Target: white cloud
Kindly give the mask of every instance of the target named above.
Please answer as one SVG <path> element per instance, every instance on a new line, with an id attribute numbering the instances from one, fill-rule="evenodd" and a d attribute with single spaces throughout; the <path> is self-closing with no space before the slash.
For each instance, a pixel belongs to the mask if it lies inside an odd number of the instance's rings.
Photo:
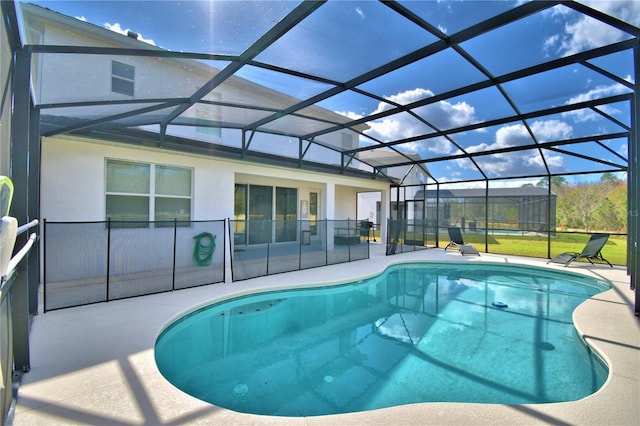
<path id="1" fill-rule="evenodd" d="M 411 103 L 430 97 L 434 96 L 433 92 L 429 90 L 421 88 L 416 88 L 416 89 L 404 91 L 397 94 L 389 96 L 385 96 L 385 98 L 392 102 L 399 104 L 405 105 Z M 373 114 L 381 112 L 392 108 L 392 105 L 382 102 L 381 102 L 373 113 Z"/>
<path id="2" fill-rule="evenodd" d="M 588 16 L 582 15 L 579 19 L 565 24 L 564 33 L 551 36 L 545 42 L 544 48 L 549 49 L 554 48 L 559 53 L 567 55 L 619 41 L 629 35 L 617 29 Z M 611 1 L 595 0 L 588 0 L 583 3 L 607 14 L 640 27 L 640 2 L 636 0 L 615 0 Z M 568 9 L 557 6 L 552 9 L 552 15 L 567 15 Z"/>
<path id="3" fill-rule="evenodd" d="M 628 92 L 630 90 L 621 84 L 613 84 L 608 86 L 599 86 L 584 93 L 578 95 L 569 99 L 565 104 L 568 105 L 615 95 Z M 601 116 L 590 110 L 582 109 L 584 110 L 571 111 L 562 114 L 566 117 L 571 117 L 578 122 L 584 122 L 601 118 Z M 605 105 L 598 107 L 603 111 L 610 114 L 614 114 L 616 112 L 613 107 Z"/>
<path id="4" fill-rule="evenodd" d="M 363 115 L 350 111 L 333 111 L 337 114 L 343 115 L 344 116 L 348 118 L 353 120 L 357 120 L 363 117 Z"/>
<path id="5" fill-rule="evenodd" d="M 542 174 L 546 172 L 543 160 L 538 151 L 534 149 L 517 153 L 494 154 L 475 158 L 487 174 L 494 175 Z M 447 129 L 472 124 L 477 120 L 474 107 L 464 102 L 453 103 L 441 101 L 413 110 L 418 114 L 438 128 Z M 366 133 L 371 136 L 383 140 L 394 140 L 427 134 L 433 130 L 411 116 L 406 114 L 397 114 L 369 123 L 370 128 Z M 533 145 L 533 141 L 526 128 L 523 124 L 504 125 L 496 131 L 492 141 L 479 143 L 466 149 L 470 154 L 517 146 Z M 539 142 L 558 140 L 570 138 L 573 132 L 572 125 L 560 120 L 542 120 L 531 122 L 530 127 Z M 454 147 L 444 136 L 405 144 L 396 148 L 406 152 L 428 151 L 439 154 L 449 154 L 455 151 Z M 385 97 L 392 102 L 404 105 L 433 96 L 433 92 L 426 89 L 418 88 Z M 546 164 L 554 170 L 561 170 L 565 168 L 564 157 L 557 155 L 546 155 Z M 394 107 L 388 103 L 380 102 L 372 114 L 383 112 Z M 467 159 L 456 160 L 458 167 L 462 169 L 474 167 Z M 360 119 L 363 115 L 352 112 L 337 112 L 352 119 Z M 585 97 L 596 96 L 604 90 L 615 90 L 600 88 L 581 95 Z"/>
<path id="6" fill-rule="evenodd" d="M 583 3 L 587 5 L 626 22 L 628 22 L 636 26 L 640 26 L 640 3 L 636 0 L 582 0 Z"/>
<path id="7" fill-rule="evenodd" d="M 452 103 L 444 101 L 440 101 L 433 104 L 414 109 L 415 113 L 436 127 L 445 129 L 467 125 L 476 121 L 475 108 L 464 102 Z M 435 130 L 410 115 L 406 114 L 396 114 L 367 124 L 372 128 L 368 131 L 371 136 L 385 140 L 397 140 L 430 133 Z M 414 143 L 402 145 L 403 150 L 415 151 L 426 149 L 430 151 L 442 154 L 452 152 L 452 145 L 444 138 L 435 138 L 421 143 Z M 406 105 L 435 95 L 430 90 L 419 88 L 385 97 L 390 101 L 399 104 Z M 381 101 L 373 114 L 379 113 L 393 108 L 390 104 Z"/>
<path id="8" fill-rule="evenodd" d="M 546 39 L 543 44 L 543 51 L 545 55 L 545 57 L 549 57 L 550 56 L 548 52 L 557 50 L 557 46 L 560 40 L 560 35 L 556 34 L 556 35 L 551 36 Z"/>
<path id="9" fill-rule="evenodd" d="M 104 26 L 105 28 L 120 34 L 127 35 L 128 32 L 132 30 L 129 29 L 123 29 L 119 23 L 112 24 L 108 23 L 105 23 Z M 156 45 L 153 39 L 146 39 L 141 35 L 138 32 L 138 40 L 154 46 Z"/>
<path id="10" fill-rule="evenodd" d="M 476 161 L 480 164 L 483 170 L 491 175 L 511 175 L 545 173 L 544 164 L 537 150 L 515 153 L 495 154 L 483 157 L 476 157 Z M 467 152 L 475 153 L 516 146 L 529 145 L 533 143 L 524 124 L 515 124 L 502 127 L 495 132 L 495 140 L 491 143 L 482 143 L 467 148 Z M 559 120 L 543 120 L 534 122 L 530 125 L 531 129 L 540 142 L 565 139 L 571 136 L 573 129 L 569 124 Z M 560 156 L 546 156 L 545 160 L 555 171 L 564 167 L 564 159 Z M 465 160 L 457 160 L 459 167 L 468 167 L 469 163 Z"/>
<path id="11" fill-rule="evenodd" d="M 438 128 L 445 129 L 464 126 L 473 123 L 477 121 L 475 114 L 475 108 L 465 102 L 459 102 L 454 104 L 444 101 L 422 107 L 415 110 L 421 117 L 423 117 Z"/>
<path id="12" fill-rule="evenodd" d="M 369 122 L 370 129 L 366 132 L 369 136 L 386 141 L 409 138 L 429 133 L 434 131 L 418 120 L 412 117 L 407 113 L 398 113 L 380 120 Z"/>
<path id="13" fill-rule="evenodd" d="M 404 151 L 415 152 L 427 150 L 433 152 L 437 154 L 446 154 L 452 152 L 452 144 L 444 137 L 434 137 L 420 142 L 406 143 L 401 146 L 401 149 Z"/>
<path id="14" fill-rule="evenodd" d="M 551 156 L 553 155 L 546 155 L 545 158 L 547 164 L 552 171 L 555 170 L 562 170 L 566 167 L 565 166 L 564 158 L 559 155 Z"/>
<path id="15" fill-rule="evenodd" d="M 621 145 L 619 150 L 618 153 L 619 154 L 626 158 L 628 155 L 629 154 L 628 149 L 628 145 L 625 143 Z"/>
<path id="16" fill-rule="evenodd" d="M 566 23 L 565 28 L 566 35 L 561 41 L 560 49 L 564 54 L 569 55 L 585 50 L 601 46 L 601 45 L 618 41 L 621 35 L 618 30 L 591 18 L 585 17 L 574 23 Z"/>
<path id="17" fill-rule="evenodd" d="M 433 138 L 428 141 L 429 146 L 428 149 L 433 152 L 439 154 L 444 154 L 448 153 L 452 151 L 452 144 L 446 138 L 442 137 L 436 137 L 438 138 Z"/>
<path id="18" fill-rule="evenodd" d="M 570 125 L 565 122 L 558 120 L 544 120 L 531 123 L 531 128 L 534 134 L 537 138 L 539 142 L 544 142 L 552 140 L 566 139 L 572 137 L 573 129 Z"/>

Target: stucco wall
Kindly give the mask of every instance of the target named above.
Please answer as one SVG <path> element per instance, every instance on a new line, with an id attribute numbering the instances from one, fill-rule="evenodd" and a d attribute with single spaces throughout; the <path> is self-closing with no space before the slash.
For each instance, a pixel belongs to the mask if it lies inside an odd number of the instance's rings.
<path id="1" fill-rule="evenodd" d="M 369 180 L 356 180 L 339 176 L 321 174 L 248 163 L 230 161 L 201 156 L 174 153 L 155 149 L 139 149 L 121 145 L 100 143 L 71 137 L 62 136 L 53 138 L 43 138 L 42 147 L 41 218 L 51 221 L 105 221 L 105 159 L 117 159 L 189 167 L 193 169 L 192 220 L 213 220 L 233 217 L 234 197 L 234 183 L 245 183 L 298 188 L 298 200 L 309 200 L 309 192 L 318 192 L 320 199 L 319 219 L 355 219 L 358 191 L 389 191 L 388 183 Z"/>
<path id="2" fill-rule="evenodd" d="M 105 162 L 107 158 L 189 167 L 193 169 L 192 219 L 197 220 L 222 219 L 233 215 L 233 164 L 193 156 L 179 155 L 153 150 L 141 150 L 113 145 L 90 143 L 64 138 L 43 138 L 42 150 L 41 217 L 51 221 L 105 221 Z"/>
<path id="3" fill-rule="evenodd" d="M 356 220 L 357 193 L 359 189 L 340 185 L 336 187 L 336 200 L 341 200 L 345 201 L 350 200 L 350 202 L 346 202 L 336 203 L 336 219 L 349 219 Z"/>

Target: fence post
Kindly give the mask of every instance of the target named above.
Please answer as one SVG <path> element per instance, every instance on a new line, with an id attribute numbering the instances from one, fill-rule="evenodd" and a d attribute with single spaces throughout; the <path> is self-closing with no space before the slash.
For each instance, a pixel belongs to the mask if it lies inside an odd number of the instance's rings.
<path id="1" fill-rule="evenodd" d="M 176 265 L 176 259 L 177 237 L 177 218 L 174 218 L 174 225 L 173 246 L 173 254 L 172 275 L 172 290 L 175 290 Z"/>
<path id="2" fill-rule="evenodd" d="M 109 300 L 110 275 L 110 254 L 111 232 L 111 219 L 110 216 L 107 220 L 107 253 L 106 276 L 106 302 L 110 301 Z"/>
<path id="3" fill-rule="evenodd" d="M 225 225 L 228 224 L 227 230 L 229 238 L 229 265 L 231 273 L 231 282 L 235 281 L 234 280 L 234 274 L 233 253 L 235 242 L 232 238 L 232 227 L 235 226 L 235 219 L 233 224 L 231 218 L 225 218 Z M 223 282 L 226 282 L 226 257 L 223 264 L 225 265 L 224 279 Z M 226 255 L 226 241 L 225 243 L 225 257 Z"/>
<path id="4" fill-rule="evenodd" d="M 46 260 L 47 256 L 47 241 L 46 237 L 47 231 L 47 223 L 46 219 L 43 219 L 43 226 L 41 236 L 42 239 L 44 237 L 42 262 L 43 264 L 43 274 L 42 278 L 43 284 L 43 310 L 46 314 L 47 310 L 47 264 Z"/>
<path id="5" fill-rule="evenodd" d="M 329 240 L 328 221 L 329 221 L 326 217 L 324 221 L 325 223 L 325 227 L 324 225 L 325 231 L 325 242 L 324 247 L 325 245 L 325 266 L 329 265 L 328 264 L 328 252 Z"/>
<path id="6" fill-rule="evenodd" d="M 351 231 L 350 218 L 348 218 L 347 221 L 347 237 L 348 257 L 348 261 L 351 262 L 351 236 L 350 238 Z"/>
<path id="7" fill-rule="evenodd" d="M 367 240 L 367 259 L 370 259 L 370 242 L 368 237 Z M 371 232 L 370 230 L 369 232 Z"/>
<path id="8" fill-rule="evenodd" d="M 297 231 L 299 243 L 299 258 L 298 256 L 299 261 L 298 270 L 302 270 L 302 220 L 297 220 Z"/>
<path id="9" fill-rule="evenodd" d="M 226 251 L 227 245 L 226 240 L 227 232 L 227 218 L 225 218 L 222 222 L 222 231 L 223 241 L 222 248 L 223 246 L 222 253 L 222 282 L 225 283 L 226 281 Z"/>
<path id="10" fill-rule="evenodd" d="M 270 255 L 270 251 L 271 237 L 269 237 L 269 239 L 267 242 L 266 264 L 266 274 L 268 277 L 269 273 Z M 272 228 L 273 230 L 273 225 Z"/>

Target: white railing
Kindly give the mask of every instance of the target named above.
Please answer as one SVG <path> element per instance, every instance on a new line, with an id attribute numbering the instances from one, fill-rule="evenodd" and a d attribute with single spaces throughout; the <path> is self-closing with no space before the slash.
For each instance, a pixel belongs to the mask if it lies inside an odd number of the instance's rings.
<path id="1" fill-rule="evenodd" d="M 13 379 L 23 373 L 29 371 L 30 367 L 28 338 L 29 332 L 28 279 L 15 273 L 18 267 L 27 257 L 37 239 L 36 231 L 30 234 L 27 241 L 19 251 L 12 253 L 15 247 L 16 237 L 40 224 L 37 219 L 19 227 L 15 218 L 4 215 L 0 229 L 0 245 L 1 255 L 0 276 L 0 316 L 4 319 L 0 323 L 0 334 L 2 338 L 0 344 L 0 423 L 5 425 L 13 397 Z"/>
<path id="2" fill-rule="evenodd" d="M 23 247 L 12 257 L 8 263 L 6 270 L 2 276 L 2 281 L 3 283 L 9 280 L 10 277 L 14 274 L 15 270 L 24 257 L 29 253 L 34 243 L 37 238 L 37 234 L 35 232 L 30 234 L 29 238 Z M 38 225 L 39 223 L 37 219 L 26 224 L 21 226 L 16 229 L 16 236 L 20 235 L 24 232 Z"/>

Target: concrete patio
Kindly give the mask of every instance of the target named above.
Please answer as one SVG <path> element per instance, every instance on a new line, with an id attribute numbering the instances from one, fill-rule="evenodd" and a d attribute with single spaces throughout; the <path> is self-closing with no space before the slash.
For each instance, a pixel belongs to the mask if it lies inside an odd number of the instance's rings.
<path id="1" fill-rule="evenodd" d="M 640 322 L 633 312 L 633 293 L 629 288 L 629 279 L 624 269 L 575 262 L 567 269 L 613 282 L 614 288 L 598 295 L 578 307 L 574 313 L 574 321 L 579 333 L 607 362 L 611 374 L 604 386 L 593 395 L 574 402 L 528 405 L 503 405 L 456 403 L 424 403 L 360 413 L 318 417 L 292 418 L 247 415 L 216 407 L 193 398 L 174 387 L 161 376 L 154 362 L 154 343 L 159 332 L 172 318 L 188 309 L 213 299 L 244 294 L 258 289 L 313 285 L 319 282 L 337 283 L 380 272 L 391 263 L 410 260 L 495 262 L 545 266 L 545 260 L 498 255 L 462 256 L 456 251 L 433 249 L 385 257 L 383 244 L 371 244 L 371 259 L 232 283 L 213 285 L 50 312 L 34 317 L 31 335 L 31 371 L 24 375 L 18 393 L 18 400 L 10 421 L 15 426 L 78 424 L 113 425 L 226 424 L 318 425 L 373 424 L 379 425 L 438 424 L 529 424 L 636 425 L 640 417 Z M 549 264 L 550 268 L 566 270 L 563 266 Z"/>

